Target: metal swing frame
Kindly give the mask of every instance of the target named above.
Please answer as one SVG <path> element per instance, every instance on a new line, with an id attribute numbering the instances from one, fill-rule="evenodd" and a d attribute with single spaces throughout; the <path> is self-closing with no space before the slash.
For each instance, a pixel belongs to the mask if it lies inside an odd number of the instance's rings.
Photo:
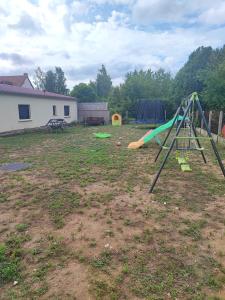
<path id="1" fill-rule="evenodd" d="M 161 164 L 159 169 L 154 178 L 149 190 L 149 193 L 152 193 L 158 180 L 163 169 L 173 149 L 175 144 L 179 138 L 186 138 L 191 139 L 195 139 L 200 150 L 203 161 L 207 163 L 205 155 L 202 147 L 200 141 L 202 137 L 197 136 L 197 131 L 192 118 L 190 122 L 191 129 L 194 135 L 193 137 L 179 137 L 179 134 L 184 124 L 189 112 L 196 106 L 199 112 L 199 114 L 202 119 L 204 125 L 206 129 L 208 136 L 206 139 L 210 140 L 213 150 L 221 170 L 224 177 L 225 177 L 225 169 L 215 143 L 212 136 L 211 131 L 209 128 L 201 106 L 198 95 L 195 91 L 188 99 L 184 111 L 183 118 L 178 125 L 176 129 L 176 132 Z M 155 158 L 155 162 L 157 161 L 163 149 L 165 149 L 165 145 L 171 133 L 177 122 L 178 117 L 182 110 L 185 103 L 186 102 L 182 102 L 178 108 L 175 114 L 173 123 L 166 136 L 162 144 L 158 153 Z M 190 147 L 189 150 L 195 150 Z"/>

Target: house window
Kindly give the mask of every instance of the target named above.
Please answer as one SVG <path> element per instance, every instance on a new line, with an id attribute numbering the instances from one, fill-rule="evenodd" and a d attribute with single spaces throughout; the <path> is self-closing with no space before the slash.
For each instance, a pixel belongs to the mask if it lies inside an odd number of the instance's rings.
<path id="1" fill-rule="evenodd" d="M 56 105 L 53 105 L 53 116 L 56 116 L 57 114 Z"/>
<path id="2" fill-rule="evenodd" d="M 70 106 L 65 105 L 64 108 L 64 115 L 65 117 L 69 117 L 70 115 Z"/>
<path id="3" fill-rule="evenodd" d="M 19 117 L 20 120 L 29 120 L 31 118 L 30 109 L 30 105 L 26 105 L 24 104 L 22 105 L 18 105 Z"/>

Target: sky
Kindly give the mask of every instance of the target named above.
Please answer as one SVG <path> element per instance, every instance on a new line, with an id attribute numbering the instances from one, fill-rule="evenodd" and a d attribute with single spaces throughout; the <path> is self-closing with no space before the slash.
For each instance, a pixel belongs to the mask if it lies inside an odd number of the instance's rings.
<path id="1" fill-rule="evenodd" d="M 200 46 L 222 47 L 225 43 L 225 0 L 75 0 L 0 0 L 0 65 L 1 75 L 17 75 L 27 72 L 32 79 L 35 70 L 38 66 L 45 71 L 52 69 L 56 66 L 60 66 L 65 73 L 69 89 L 81 82 L 88 82 L 95 79 L 98 69 L 104 64 L 115 85 L 123 82 L 126 73 L 136 69 L 149 69 L 156 70 L 162 67 L 174 75 L 187 60 L 191 52 Z"/>

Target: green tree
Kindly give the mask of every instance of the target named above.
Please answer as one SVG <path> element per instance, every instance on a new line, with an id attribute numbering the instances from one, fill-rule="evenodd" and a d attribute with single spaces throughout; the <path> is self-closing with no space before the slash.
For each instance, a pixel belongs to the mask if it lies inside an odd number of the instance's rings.
<path id="1" fill-rule="evenodd" d="M 175 102 L 178 103 L 186 96 L 190 94 L 195 91 L 198 92 L 202 92 L 204 87 L 204 78 L 206 73 L 213 65 L 215 61 L 215 53 L 211 47 L 202 47 L 197 48 L 194 52 L 191 53 L 187 62 L 178 72 L 175 78 L 174 82 L 173 93 Z"/>
<path id="2" fill-rule="evenodd" d="M 35 80 L 35 86 L 40 89 L 60 94 L 66 95 L 68 94 L 68 90 L 66 86 L 66 79 L 63 70 L 59 67 L 55 67 L 55 72 L 49 69 L 46 73 L 42 72 L 40 68 L 38 68 L 35 72 L 36 75 Z"/>
<path id="3" fill-rule="evenodd" d="M 108 98 L 109 106 L 111 113 L 119 113 L 123 115 L 125 115 L 126 111 L 128 111 L 131 104 L 131 103 L 130 99 L 123 94 L 123 90 L 121 87 L 123 86 L 119 86 L 117 87 L 113 87 L 110 94 Z"/>
<path id="4" fill-rule="evenodd" d="M 50 70 L 46 72 L 45 79 L 44 89 L 49 92 L 56 92 L 56 76 L 54 72 Z"/>
<path id="5" fill-rule="evenodd" d="M 61 67 L 55 67 L 55 92 L 59 94 L 67 95 L 68 94 L 68 90 L 66 84 L 66 80 L 63 70 L 62 71 Z"/>
<path id="6" fill-rule="evenodd" d="M 172 88 L 172 84 L 173 80 L 170 74 L 161 69 L 160 69 L 154 73 L 151 69 L 144 71 L 143 70 L 131 72 L 126 75 L 125 83 L 121 87 L 121 92 L 123 96 L 123 102 L 124 100 L 128 106 L 129 104 L 129 115 L 135 115 L 136 106 L 137 102 L 141 99 L 155 100 L 158 99 L 163 100 L 167 103 L 171 103 L 169 102 L 171 97 L 170 98 Z M 167 105 L 168 109 L 172 105 Z"/>
<path id="7" fill-rule="evenodd" d="M 93 86 L 92 84 L 81 83 L 77 85 L 75 85 L 70 94 L 72 96 L 77 98 L 79 102 L 95 102 L 97 97 Z"/>
<path id="8" fill-rule="evenodd" d="M 102 98 L 106 98 L 109 96 L 112 86 L 112 82 L 110 77 L 107 73 L 106 69 L 104 65 L 103 64 L 101 68 L 98 72 L 96 82 L 96 88 L 98 97 Z"/>
<path id="9" fill-rule="evenodd" d="M 217 69 L 210 72 L 209 72 L 207 77 L 205 80 L 205 88 L 202 94 L 204 103 L 205 102 L 206 106 L 208 109 L 217 110 L 225 110 L 225 61 L 219 65 Z"/>

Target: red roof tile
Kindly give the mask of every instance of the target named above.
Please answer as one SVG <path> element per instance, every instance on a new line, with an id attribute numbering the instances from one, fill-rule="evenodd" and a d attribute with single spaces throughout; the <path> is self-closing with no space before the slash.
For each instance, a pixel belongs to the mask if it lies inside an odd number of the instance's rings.
<path id="1" fill-rule="evenodd" d="M 9 76 L 0 76 L 0 84 L 9 84 L 15 86 L 21 86 L 25 83 L 24 82 L 27 78 L 29 79 L 27 74 L 23 74 L 25 75 Z"/>
<path id="2" fill-rule="evenodd" d="M 11 94 L 27 96 L 33 97 L 46 98 L 50 98 L 68 100 L 75 100 L 73 101 L 77 100 L 73 97 L 63 95 L 40 90 L 36 89 L 32 89 L 15 86 L 6 84 L 0 84 L 0 94 Z"/>

